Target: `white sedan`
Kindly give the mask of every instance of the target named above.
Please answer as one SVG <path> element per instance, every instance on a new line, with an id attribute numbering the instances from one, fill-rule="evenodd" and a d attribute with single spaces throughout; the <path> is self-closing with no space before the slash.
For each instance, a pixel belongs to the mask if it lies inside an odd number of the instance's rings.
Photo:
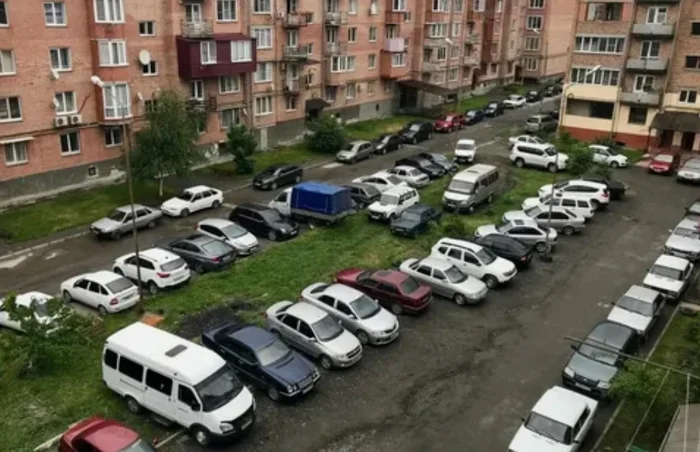
<path id="1" fill-rule="evenodd" d="M 161 206 L 161 211 L 167 215 L 177 217 L 184 217 L 194 212 L 210 208 L 217 208 L 221 206 L 223 202 L 223 192 L 217 189 L 202 185 L 187 188 L 179 195 L 164 202 Z"/>
<path id="2" fill-rule="evenodd" d="M 428 176 L 416 168 L 407 166 L 398 166 L 388 171 L 388 173 L 393 175 L 405 182 L 412 187 L 417 188 L 423 187 L 429 184 L 430 180 Z"/>
<path id="3" fill-rule="evenodd" d="M 589 150 L 593 152 L 593 161 L 596 163 L 608 165 L 614 168 L 623 168 L 628 166 L 628 158 L 617 151 L 607 146 L 594 144 L 589 146 Z"/>
<path id="4" fill-rule="evenodd" d="M 392 188 L 403 186 L 404 187 L 408 187 L 409 185 L 394 175 L 390 174 L 385 171 L 381 171 L 369 176 L 364 176 L 357 178 L 352 181 L 354 183 L 362 183 L 371 185 L 378 189 L 381 193 Z"/>
<path id="5" fill-rule="evenodd" d="M 508 139 L 510 147 L 511 147 L 518 143 L 533 144 L 546 144 L 543 140 L 535 136 L 524 134 L 525 135 L 513 136 Z"/>
<path id="6" fill-rule="evenodd" d="M 46 325 L 50 324 L 55 319 L 49 313 L 47 309 L 47 302 L 54 297 L 40 292 L 30 292 L 17 295 L 15 299 L 15 305 L 34 310 L 34 317 L 38 323 Z M 10 314 L 5 309 L 5 299 L 0 299 L 0 326 L 23 332 L 21 322 L 10 318 Z"/>
<path id="7" fill-rule="evenodd" d="M 511 94 L 507 99 L 502 102 L 508 108 L 517 108 L 521 107 L 525 105 L 527 101 L 525 97 L 521 95 L 515 94 Z"/>

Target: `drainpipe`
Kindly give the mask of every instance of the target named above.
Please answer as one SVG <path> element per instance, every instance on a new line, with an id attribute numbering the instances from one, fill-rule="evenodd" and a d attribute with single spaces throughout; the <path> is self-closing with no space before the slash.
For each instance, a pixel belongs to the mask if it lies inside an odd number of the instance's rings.
<path id="1" fill-rule="evenodd" d="M 244 104 L 247 112 L 246 119 L 246 126 L 251 132 L 254 127 L 254 116 L 253 93 L 253 79 L 255 71 L 252 72 L 247 72 L 245 76 L 246 83 L 245 84 L 246 87 Z M 252 20 L 252 2 L 239 2 L 239 4 L 243 5 L 246 24 L 244 29 L 246 34 L 250 37 L 252 37 L 252 28 L 251 24 Z M 257 49 L 256 51 L 256 62 L 257 60 Z M 253 50 L 251 47 L 251 53 Z"/>

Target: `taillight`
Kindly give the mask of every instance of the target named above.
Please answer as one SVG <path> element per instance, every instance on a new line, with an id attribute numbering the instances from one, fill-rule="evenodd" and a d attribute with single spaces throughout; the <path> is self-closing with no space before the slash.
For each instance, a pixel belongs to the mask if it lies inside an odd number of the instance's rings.
<path id="1" fill-rule="evenodd" d="M 526 255 L 522 257 L 521 260 L 522 261 L 526 261 L 528 256 Z"/>
<path id="2" fill-rule="evenodd" d="M 603 196 L 604 198 L 608 198 L 609 197 L 609 193 L 608 190 L 604 190 L 603 192 Z"/>
<path id="3" fill-rule="evenodd" d="M 170 275 L 170 273 L 166 273 L 158 272 L 156 273 L 159 278 L 168 278 Z"/>
<path id="4" fill-rule="evenodd" d="M 215 263 L 219 263 L 221 260 L 221 258 L 219 257 L 215 257 L 210 260 Z"/>
<path id="5" fill-rule="evenodd" d="M 114 298 L 110 300 L 109 304 L 112 306 L 114 306 L 118 304 L 119 302 L 117 298 Z"/>

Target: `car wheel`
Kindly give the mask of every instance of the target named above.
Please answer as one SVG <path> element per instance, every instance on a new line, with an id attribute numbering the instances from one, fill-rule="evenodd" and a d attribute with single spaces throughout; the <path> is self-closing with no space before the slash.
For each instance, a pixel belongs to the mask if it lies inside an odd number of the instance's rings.
<path id="1" fill-rule="evenodd" d="M 278 183 L 274 182 L 270 185 L 271 189 L 272 190 L 276 190 L 277 188 L 277 184 Z"/>
<path id="2" fill-rule="evenodd" d="M 491 275 L 486 275 L 483 277 L 483 281 L 487 287 L 487 288 L 492 289 L 496 288 L 498 286 L 499 282 L 497 278 L 495 276 Z"/>
<path id="3" fill-rule="evenodd" d="M 575 230 L 572 226 L 568 225 L 562 229 L 563 234 L 569 236 L 567 235 L 572 235 L 575 231 Z"/>
<path id="4" fill-rule="evenodd" d="M 100 316 L 105 316 L 108 314 L 107 310 L 104 305 L 99 305 L 97 309 Z"/>
<path id="5" fill-rule="evenodd" d="M 616 169 L 620 166 L 619 165 L 618 162 L 613 161 L 612 163 L 611 161 L 611 168 Z"/>
<path id="6" fill-rule="evenodd" d="M 544 253 L 545 251 L 547 246 L 545 242 L 538 242 L 535 246 L 535 250 L 539 253 Z"/>
<path id="7" fill-rule="evenodd" d="M 391 305 L 391 311 L 396 315 L 402 315 L 404 311 L 404 309 L 402 305 L 400 303 L 396 302 Z"/>
<path id="8" fill-rule="evenodd" d="M 71 303 L 73 300 L 71 294 L 66 290 L 64 290 L 62 294 L 63 299 L 65 303 Z"/>
<path id="9" fill-rule="evenodd" d="M 216 209 L 220 207 L 221 206 L 221 202 L 217 200 L 216 200 L 212 203 L 211 207 L 212 209 Z"/>
<path id="10" fill-rule="evenodd" d="M 148 290 L 151 295 L 155 295 L 158 293 L 159 289 L 158 285 L 155 282 L 151 281 L 149 283 L 148 281 L 147 288 Z"/>
<path id="11" fill-rule="evenodd" d="M 333 367 L 333 363 L 331 359 L 326 355 L 322 355 L 319 360 L 322 368 L 326 370 L 331 370 Z"/>
<path id="12" fill-rule="evenodd" d="M 515 160 L 515 163 L 516 167 L 521 168 L 523 168 L 525 165 L 525 163 L 523 159 L 519 158 Z"/>
<path id="13" fill-rule="evenodd" d="M 121 239 L 120 238 L 122 234 L 120 230 L 116 230 L 111 233 L 111 238 L 115 240 Z"/>
<path id="14" fill-rule="evenodd" d="M 198 426 L 192 429 L 192 434 L 195 440 L 200 446 L 204 447 L 208 447 L 211 442 L 211 435 L 209 431 L 202 427 Z"/>
<path id="15" fill-rule="evenodd" d="M 180 212 L 180 216 L 182 217 L 186 217 L 188 216 L 190 212 L 189 209 L 184 209 Z"/>
<path id="16" fill-rule="evenodd" d="M 203 274 L 204 272 L 204 268 L 202 263 L 201 262 L 197 262 L 194 266 L 194 271 L 199 274 Z"/>
<path id="17" fill-rule="evenodd" d="M 277 239 L 277 235 L 276 231 L 272 230 L 270 232 L 269 230 L 268 236 L 269 240 L 274 241 L 278 240 Z"/>
<path id="18" fill-rule="evenodd" d="M 280 400 L 280 393 L 276 388 L 272 387 L 270 387 L 267 391 L 268 396 L 272 401 L 277 402 Z"/>
<path id="19" fill-rule="evenodd" d="M 552 163 L 547 166 L 548 171 L 552 173 L 556 173 L 557 172 L 557 168 L 555 164 Z"/>
<path id="20" fill-rule="evenodd" d="M 363 330 L 359 330 L 356 332 L 356 336 L 362 345 L 367 345 L 370 341 L 369 335 L 364 331 Z"/>
<path id="21" fill-rule="evenodd" d="M 156 222 L 155 220 L 151 220 L 147 225 L 148 230 L 149 229 L 151 229 L 155 228 L 156 224 Z"/>
<path id="22" fill-rule="evenodd" d="M 487 203 L 490 204 L 493 202 L 493 196 L 494 195 L 490 194 L 487 199 Z"/>
<path id="23" fill-rule="evenodd" d="M 455 303 L 459 306 L 463 306 L 467 304 L 467 300 L 465 296 L 461 294 L 455 294 L 454 299 Z"/>
<path id="24" fill-rule="evenodd" d="M 594 211 L 598 211 L 600 206 L 599 207 L 599 202 L 596 200 L 591 200 L 591 204 Z"/>
<path id="25" fill-rule="evenodd" d="M 294 180 L 295 184 L 298 184 L 301 180 L 301 176 L 299 175 L 297 175 Z"/>
<path id="26" fill-rule="evenodd" d="M 142 407 L 141 406 L 134 398 L 130 396 L 126 396 L 125 401 L 126 399 L 126 404 L 129 411 L 134 414 L 138 414 L 142 411 Z"/>

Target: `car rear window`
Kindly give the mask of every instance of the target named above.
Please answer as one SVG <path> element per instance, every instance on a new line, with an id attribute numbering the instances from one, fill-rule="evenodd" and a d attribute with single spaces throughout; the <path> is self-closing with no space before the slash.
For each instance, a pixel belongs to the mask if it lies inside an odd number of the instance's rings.
<path id="1" fill-rule="evenodd" d="M 126 278 L 120 278 L 106 284 L 107 288 L 114 294 L 117 294 L 134 287 L 134 284 Z"/>
<path id="2" fill-rule="evenodd" d="M 177 258 L 179 259 L 176 259 L 161 265 L 161 269 L 166 272 L 172 271 L 177 269 L 180 268 L 185 265 L 185 261 L 180 258 Z"/>
<path id="3" fill-rule="evenodd" d="M 414 279 L 409 277 L 404 281 L 400 284 L 401 289 L 404 294 L 410 294 L 414 292 L 420 288 L 420 286 L 418 282 Z"/>
<path id="4" fill-rule="evenodd" d="M 233 250 L 231 247 L 225 243 L 217 240 L 213 240 L 203 245 L 202 244 L 202 249 L 206 252 L 214 256 L 218 256 L 229 253 Z"/>

